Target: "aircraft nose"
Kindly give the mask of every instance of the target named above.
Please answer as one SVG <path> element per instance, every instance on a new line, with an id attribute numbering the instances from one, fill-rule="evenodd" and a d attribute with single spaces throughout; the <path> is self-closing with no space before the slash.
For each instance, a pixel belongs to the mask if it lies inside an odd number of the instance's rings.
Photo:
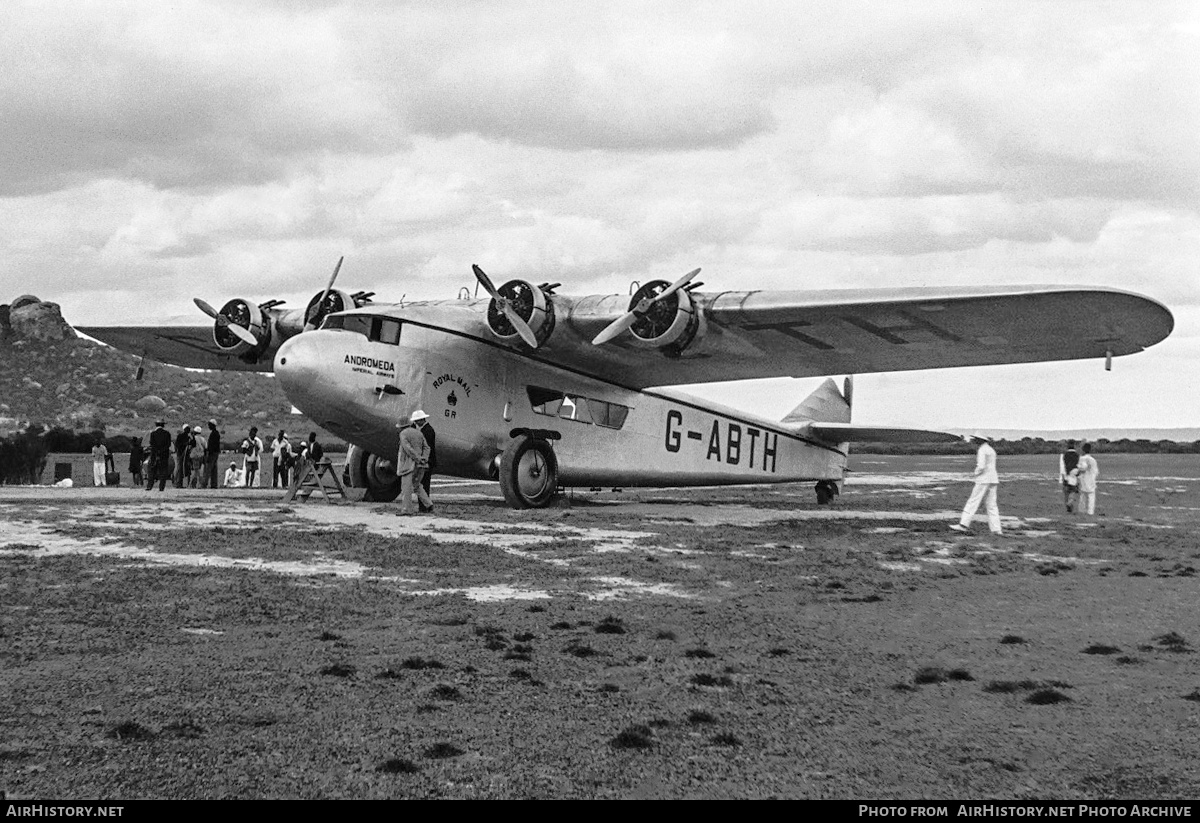
<path id="1" fill-rule="evenodd" d="M 319 387 L 320 347 L 318 341 L 311 339 L 320 335 L 320 331 L 304 332 L 284 342 L 276 354 L 274 362 L 274 372 L 284 392 L 295 406 L 303 408 L 305 399 L 309 398 Z"/>

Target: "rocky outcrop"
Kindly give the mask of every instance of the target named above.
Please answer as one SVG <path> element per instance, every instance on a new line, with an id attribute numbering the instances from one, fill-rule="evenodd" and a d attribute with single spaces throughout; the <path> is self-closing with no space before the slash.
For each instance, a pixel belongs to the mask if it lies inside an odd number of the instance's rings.
<path id="1" fill-rule="evenodd" d="M 75 332 L 63 319 L 60 306 L 56 303 L 41 301 L 31 295 L 24 295 L 16 299 L 8 308 L 8 326 L 11 330 L 11 336 L 20 339 L 31 339 L 43 341 L 58 341 L 76 337 Z"/>

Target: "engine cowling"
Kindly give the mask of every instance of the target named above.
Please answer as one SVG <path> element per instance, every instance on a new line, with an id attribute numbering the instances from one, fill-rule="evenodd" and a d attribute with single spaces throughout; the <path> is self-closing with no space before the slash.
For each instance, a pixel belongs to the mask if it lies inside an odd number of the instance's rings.
<path id="1" fill-rule="evenodd" d="M 655 302 L 630 326 L 630 344 L 639 348 L 658 349 L 666 356 L 677 357 L 687 348 L 703 337 L 706 326 L 703 313 L 696 304 L 689 291 L 685 289 L 679 289 L 663 299 Z M 667 280 L 654 280 L 648 282 L 632 295 L 629 306 L 631 311 L 644 299 L 654 298 L 672 285 Z"/>
<path id="2" fill-rule="evenodd" d="M 356 308 L 360 305 L 351 294 L 339 289 L 331 289 L 328 293 L 318 292 L 312 297 L 306 307 L 304 314 L 305 324 L 314 328 L 319 327 L 324 318 L 329 314 Z M 325 299 L 322 301 L 323 294 Z"/>
<path id="3" fill-rule="evenodd" d="M 510 280 L 496 290 L 503 298 L 508 300 L 511 306 L 532 330 L 540 346 L 548 340 L 554 330 L 555 322 L 555 313 L 553 301 L 550 295 L 543 289 L 523 280 Z M 520 339 L 518 332 L 493 298 L 489 304 L 487 315 L 488 326 L 496 337 L 507 342 L 512 342 Z"/>
<path id="4" fill-rule="evenodd" d="M 230 324 L 235 324 L 250 332 L 257 342 L 252 344 L 239 338 L 220 321 L 214 322 L 213 333 L 213 342 L 223 353 L 254 361 L 270 346 L 272 335 L 272 324 L 269 316 L 264 313 L 258 305 L 241 298 L 230 299 L 217 313 L 227 319 Z"/>

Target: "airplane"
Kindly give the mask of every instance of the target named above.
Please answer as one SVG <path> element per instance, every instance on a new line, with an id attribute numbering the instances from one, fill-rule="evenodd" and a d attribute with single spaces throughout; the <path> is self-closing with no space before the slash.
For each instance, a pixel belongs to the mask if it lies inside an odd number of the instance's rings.
<path id="1" fill-rule="evenodd" d="M 1149 297 L 1109 288 L 1058 286 L 915 287 L 789 291 L 699 291 L 698 268 L 673 281 L 651 279 L 625 295 L 568 296 L 557 291 L 561 284 L 512 279 L 497 287 L 479 265 L 472 270 L 486 297 L 387 303 L 372 303 L 373 293 L 335 290 L 340 260 L 328 285 L 302 310 L 284 310 L 276 299 L 258 305 L 237 297 L 217 311 L 199 298 L 195 303 L 214 320 L 211 327 L 80 327 L 83 334 L 132 353 L 189 368 L 273 371 L 291 404 L 348 444 L 346 473 L 368 500 L 392 501 L 401 489 L 394 467 L 400 432 L 414 410 L 425 410 L 437 428 L 438 474 L 499 482 L 506 504 L 519 509 L 547 506 L 561 489 L 577 487 L 704 486 L 814 481 L 818 492 L 843 481 L 851 442 L 959 440 L 948 433 L 851 423 L 854 374 L 1105 357 L 1135 354 L 1169 336 L 1175 322 L 1169 309 Z M 672 386 L 780 376 L 828 378 L 791 412 L 778 421 L 690 397 Z M 849 375 L 840 390 L 831 375 Z"/>

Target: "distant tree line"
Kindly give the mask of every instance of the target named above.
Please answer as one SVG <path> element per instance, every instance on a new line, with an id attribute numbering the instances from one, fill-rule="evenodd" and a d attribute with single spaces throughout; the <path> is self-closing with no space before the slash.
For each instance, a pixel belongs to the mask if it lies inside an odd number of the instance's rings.
<path id="1" fill-rule="evenodd" d="M 1142 439 L 1132 440 L 1125 438 L 1114 440 L 1100 438 L 1093 441 L 1078 440 L 1077 444 L 1091 441 L 1093 453 L 1183 454 L 1200 453 L 1200 441 L 1186 442 Z M 965 441 L 961 443 L 863 443 L 854 445 L 853 452 L 883 455 L 940 455 L 973 454 L 976 448 L 973 444 Z M 1066 448 L 1066 440 L 1048 440 L 1038 437 L 1025 437 L 1018 440 L 996 439 L 993 444 L 999 455 L 1010 455 L 1058 454 Z"/>

